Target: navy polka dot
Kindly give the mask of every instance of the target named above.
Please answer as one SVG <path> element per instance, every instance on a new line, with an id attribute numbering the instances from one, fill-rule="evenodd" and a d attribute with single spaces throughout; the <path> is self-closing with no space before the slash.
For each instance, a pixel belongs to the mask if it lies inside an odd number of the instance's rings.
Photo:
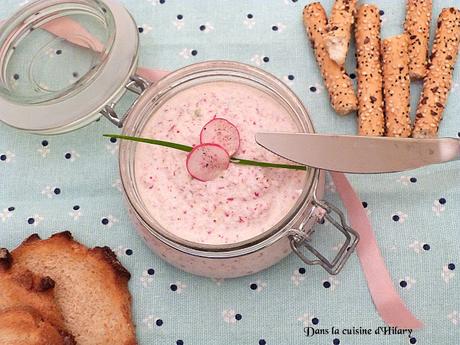
<path id="1" fill-rule="evenodd" d="M 392 219 L 394 220 L 392 221 L 398 222 L 400 219 L 401 218 L 397 215 L 393 215 Z"/>
<path id="2" fill-rule="evenodd" d="M 266 63 L 270 62 L 269 61 L 269 57 L 265 56 L 264 58 L 263 56 L 263 61 Z"/>
<path id="3" fill-rule="evenodd" d="M 299 268 L 298 271 L 300 274 L 305 274 L 306 273 L 306 269 L 304 268 Z"/>
<path id="4" fill-rule="evenodd" d="M 260 345 L 266 345 L 266 343 L 265 339 L 260 339 L 258 343 Z"/>
<path id="5" fill-rule="evenodd" d="M 403 288 L 405 288 L 407 286 L 407 282 L 405 280 L 401 280 L 403 281 L 400 281 L 399 285 Z"/>
<path id="6" fill-rule="evenodd" d="M 54 194 L 59 195 L 61 192 L 60 188 L 55 188 L 54 190 Z"/>
<path id="7" fill-rule="evenodd" d="M 14 211 L 15 209 L 15 207 L 9 207 L 8 210 L 10 212 Z"/>
<path id="8" fill-rule="evenodd" d="M 33 218 L 28 218 L 27 222 L 29 222 L 27 223 L 31 225 L 35 223 L 35 219 Z"/>
<path id="9" fill-rule="evenodd" d="M 247 18 L 250 19 L 254 18 L 253 17 L 253 14 L 247 14 Z M 459 135 L 460 137 L 460 132 Z"/>
<path id="10" fill-rule="evenodd" d="M 1 161 L 5 161 L 7 158 L 8 157 L 4 154 L 2 154 L 1 156 L 0 154 L 0 159 Z"/>
<path id="11" fill-rule="evenodd" d="M 292 81 L 293 80 L 295 79 L 294 75 L 288 75 L 288 80 Z"/>
<path id="12" fill-rule="evenodd" d="M 126 249 L 125 254 L 129 256 L 133 254 L 133 251 L 130 249 Z"/>
<path id="13" fill-rule="evenodd" d="M 163 324 L 163 323 L 162 319 L 158 319 L 157 321 L 156 319 L 156 325 L 158 326 L 162 326 Z"/>
<path id="14" fill-rule="evenodd" d="M 151 268 L 147 270 L 147 273 L 150 275 L 154 275 L 155 271 L 153 268 Z"/>
<path id="15" fill-rule="evenodd" d="M 107 225 L 109 222 L 110 221 L 106 218 L 103 218 L 101 221 L 101 222 L 103 225 Z"/>
<path id="16" fill-rule="evenodd" d="M 160 4 L 164 4 L 165 2 L 165 0 L 159 0 L 159 1 Z"/>
<path id="17" fill-rule="evenodd" d="M 62 49 L 61 51 L 60 49 L 56 51 L 57 56 L 58 55 L 61 55 L 62 53 Z"/>
<path id="18" fill-rule="evenodd" d="M 176 284 L 171 284 L 170 287 L 171 291 L 177 291 L 178 288 Z"/>
<path id="19" fill-rule="evenodd" d="M 236 314 L 235 317 L 236 320 L 238 321 L 242 319 L 242 315 L 240 314 Z"/>
<path id="20" fill-rule="evenodd" d="M 76 78 L 79 76 L 78 72 L 73 72 L 72 75 L 75 79 Z"/>
<path id="21" fill-rule="evenodd" d="M 138 27 L 138 29 L 139 33 L 143 33 L 144 32 L 144 28 L 142 27 Z"/>
<path id="22" fill-rule="evenodd" d="M 423 248 L 425 251 L 429 251 L 430 249 L 430 245 L 429 244 L 425 244 L 424 243 Z"/>
<path id="23" fill-rule="evenodd" d="M 184 345 L 184 344 L 183 340 L 177 340 L 176 343 L 176 345 Z"/>
<path id="24" fill-rule="evenodd" d="M 363 208 L 367 208 L 368 207 L 368 203 L 366 202 L 362 202 L 362 204 Z"/>
<path id="25" fill-rule="evenodd" d="M 71 157 L 71 153 L 66 153 L 65 156 L 66 159 L 70 159 Z"/>
<path id="26" fill-rule="evenodd" d="M 348 76 L 352 79 L 355 79 L 356 78 L 356 74 L 354 73 L 352 73 Z"/>
<path id="27" fill-rule="evenodd" d="M 439 201 L 440 204 L 442 205 L 446 204 L 446 199 L 444 198 L 440 198 Z"/>
<path id="28" fill-rule="evenodd" d="M 417 178 L 413 177 L 411 177 L 410 180 L 411 183 L 416 183 L 417 182 Z"/>
<path id="29" fill-rule="evenodd" d="M 14 80 L 18 80 L 20 78 L 19 73 L 18 75 L 17 73 L 13 75 Z"/>
<path id="30" fill-rule="evenodd" d="M 323 287 L 326 288 L 330 288 L 331 287 L 331 283 L 327 281 L 323 282 Z"/>
<path id="31" fill-rule="evenodd" d="M 196 56 L 198 54 L 197 50 L 192 50 L 191 53 L 192 56 Z"/>
<path id="32" fill-rule="evenodd" d="M 316 92 L 317 90 L 317 88 L 313 86 L 311 86 L 310 89 L 311 92 Z"/>
<path id="33" fill-rule="evenodd" d="M 449 263 L 448 265 L 448 269 L 452 271 L 455 270 L 456 267 L 454 263 Z"/>
<path id="34" fill-rule="evenodd" d="M 110 140 L 111 143 L 116 143 L 117 142 L 117 138 L 115 138 L 111 137 Z"/>
<path id="35" fill-rule="evenodd" d="M 257 284 L 253 283 L 251 284 L 250 285 L 250 289 L 252 290 L 256 290 L 258 288 Z"/>
<path id="36" fill-rule="evenodd" d="M 278 27 L 276 26 L 272 26 L 272 30 L 274 31 L 278 31 Z"/>
<path id="37" fill-rule="evenodd" d="M 383 10 L 380 10 L 379 13 L 382 17 L 385 13 Z"/>
<path id="38" fill-rule="evenodd" d="M 202 25 L 199 27 L 200 31 L 204 31 L 206 28 L 206 26 L 204 25 Z"/>
<path id="39" fill-rule="evenodd" d="M 317 325 L 319 323 L 319 319 L 315 317 L 314 319 L 313 317 L 311 321 L 313 325 Z"/>
<path id="40" fill-rule="evenodd" d="M 333 345 L 339 345 L 340 344 L 340 340 L 338 338 L 334 338 L 336 339 L 333 339 Z"/>
<path id="41" fill-rule="evenodd" d="M 45 147 L 49 145 L 47 144 L 49 144 L 47 140 L 43 140 L 41 143 L 43 147 L 44 146 Z"/>
<path id="42" fill-rule="evenodd" d="M 80 207 L 79 205 L 75 205 L 74 207 L 73 205 L 73 210 L 77 211 L 78 209 L 79 211 Z"/>
<path id="43" fill-rule="evenodd" d="M 416 344 L 417 341 L 415 337 L 411 337 L 410 340 L 410 344 Z"/>
<path id="44" fill-rule="evenodd" d="M 179 20 L 182 20 L 183 19 L 183 15 L 179 14 L 179 16 L 178 14 L 176 18 Z"/>

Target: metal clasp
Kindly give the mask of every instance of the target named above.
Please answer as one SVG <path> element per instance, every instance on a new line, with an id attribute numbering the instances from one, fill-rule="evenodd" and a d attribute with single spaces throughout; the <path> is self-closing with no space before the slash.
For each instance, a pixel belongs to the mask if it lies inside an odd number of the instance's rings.
<path id="1" fill-rule="evenodd" d="M 302 226 L 300 229 L 293 229 L 288 233 L 292 250 L 297 254 L 303 262 L 309 265 L 319 265 L 332 275 L 335 275 L 339 273 L 359 242 L 359 234 L 347 224 L 344 214 L 336 207 L 325 201 L 319 201 L 315 199 L 313 203 L 317 208 L 315 215 L 320 223 L 329 222 L 345 236 L 345 241 L 334 259 L 330 261 L 319 252 L 309 243 L 311 241 L 310 234 L 302 230 Z M 301 251 L 301 247 L 305 247 L 310 252 L 318 259 L 309 260 Z M 334 218 L 333 214 L 338 215 L 339 221 Z"/>
<path id="2" fill-rule="evenodd" d="M 107 105 L 99 112 L 104 116 L 110 121 L 118 127 L 121 128 L 126 117 L 131 111 L 147 88 L 152 84 L 147 80 L 137 75 L 133 75 L 135 76 L 131 76 L 129 82 L 125 86 L 126 89 L 138 95 L 139 96 L 125 113 L 124 115 L 120 116 L 114 110 L 116 103 L 112 103 L 109 105 Z"/>

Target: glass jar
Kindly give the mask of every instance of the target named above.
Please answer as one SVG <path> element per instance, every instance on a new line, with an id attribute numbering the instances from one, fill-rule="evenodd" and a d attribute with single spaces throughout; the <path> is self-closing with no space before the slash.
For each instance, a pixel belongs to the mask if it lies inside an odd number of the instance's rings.
<path id="1" fill-rule="evenodd" d="M 293 250 L 299 254 L 303 260 L 309 264 L 320 264 L 332 274 L 337 273 L 351 253 L 357 241 L 356 233 L 346 225 L 336 224 L 345 237 L 345 242 L 336 257 L 330 262 L 307 243 L 313 231 L 313 225 L 325 217 L 335 222 L 330 215 L 335 209 L 321 200 L 323 192 L 324 180 L 322 172 L 316 169 L 307 169 L 302 192 L 293 208 L 273 227 L 254 237 L 244 241 L 228 244 L 210 244 L 196 243 L 184 240 L 166 229 L 149 213 L 136 185 L 135 170 L 136 146 L 145 144 L 129 141 L 122 141 L 120 148 L 120 156 L 119 163 L 124 194 L 130 214 L 140 234 L 153 251 L 172 264 L 184 270 L 200 275 L 221 278 L 235 277 L 254 273 L 270 266 L 282 259 Z M 165 102 L 181 92 L 199 85 L 222 82 L 229 82 L 239 85 L 246 85 L 262 91 L 283 107 L 296 124 L 299 132 L 315 132 L 307 112 L 301 102 L 287 86 L 273 76 L 259 69 L 239 63 L 224 61 L 210 61 L 185 67 L 172 73 L 147 89 L 127 117 L 123 129 L 123 135 L 132 136 L 142 136 L 142 132 L 147 122 Z M 303 245 L 317 256 L 315 260 L 309 260 L 300 252 Z"/>
<path id="2" fill-rule="evenodd" d="M 126 9 L 113 0 L 42 0 L 28 4 L 4 24 L 0 36 L 0 120 L 11 126 L 37 134 L 57 134 L 80 128 L 103 115 L 123 130 L 123 135 L 140 136 L 145 124 L 168 99 L 184 90 L 197 85 L 224 81 L 248 86 L 263 92 L 283 107 L 295 123 L 299 132 L 315 132 L 306 110 L 301 102 L 289 88 L 277 78 L 257 68 L 231 61 L 210 61 L 189 66 L 173 72 L 155 83 L 136 75 L 138 39 L 137 27 Z M 347 225 L 339 209 L 322 200 L 324 185 L 324 172 L 317 169 L 307 169 L 302 193 L 293 207 L 275 226 L 248 240 L 229 244 L 200 244 L 184 240 L 165 229 L 147 210 L 140 196 L 135 177 L 135 154 L 138 143 L 123 140 L 120 145 L 119 164 L 124 194 L 129 213 L 139 233 L 153 251 L 172 264 L 191 273 L 218 278 L 227 278 L 251 274 L 273 265 L 293 251 L 307 264 L 321 266 L 333 275 L 339 272 L 359 242 L 357 233 Z M 344 241 L 333 259 L 329 260 L 310 243 L 315 223 L 328 221 L 344 236 Z M 122 117 L 115 110 L 117 102 L 128 89 L 138 95 L 131 107 Z M 80 72 L 68 70 L 68 60 L 59 61 L 59 57 L 71 51 Z M 14 83 L 19 72 L 23 80 L 20 88 Z M 70 74 L 75 78 L 61 81 L 60 76 Z M 43 56 L 54 54 L 56 58 L 51 62 Z M 24 70 L 17 72 L 20 65 Z M 309 258 L 303 253 L 310 252 Z M 73 29 L 65 31 L 64 27 Z"/>

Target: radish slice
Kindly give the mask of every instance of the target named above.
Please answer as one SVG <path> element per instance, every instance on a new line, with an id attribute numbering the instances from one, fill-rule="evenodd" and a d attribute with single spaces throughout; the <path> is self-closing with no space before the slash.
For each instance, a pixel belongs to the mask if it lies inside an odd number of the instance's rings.
<path id="1" fill-rule="evenodd" d="M 201 131 L 200 136 L 200 143 L 214 143 L 219 145 L 222 147 L 232 156 L 237 152 L 240 146 L 240 137 L 239 132 L 236 126 L 227 120 L 222 118 L 215 118 L 205 124 Z"/>
<path id="2" fill-rule="evenodd" d="M 212 180 L 218 177 L 222 172 L 228 168 L 230 161 L 230 157 L 227 151 L 219 145 L 212 143 L 207 143 L 195 146 L 192 151 L 188 154 L 186 162 L 187 170 L 192 177 L 200 181 L 204 182 Z"/>

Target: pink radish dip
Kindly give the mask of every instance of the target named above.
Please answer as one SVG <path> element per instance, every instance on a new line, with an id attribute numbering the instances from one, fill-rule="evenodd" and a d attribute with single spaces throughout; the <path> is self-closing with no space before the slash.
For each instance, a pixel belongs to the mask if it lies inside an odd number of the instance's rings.
<path id="1" fill-rule="evenodd" d="M 302 171 L 245 166 L 232 164 L 218 177 L 212 181 L 202 182 L 192 178 L 186 167 L 187 152 L 141 143 L 137 144 L 135 160 L 135 178 L 139 194 L 149 214 L 166 230 L 182 239 L 197 243 L 210 244 L 231 244 L 252 238 L 270 229 L 285 217 L 295 204 L 302 192 L 306 174 Z M 231 82 L 214 82 L 194 86 L 178 93 L 164 103 L 148 120 L 141 134 L 142 137 L 154 138 L 192 146 L 200 143 L 200 130 L 215 116 L 227 119 L 238 128 L 240 135 L 240 147 L 234 157 L 287 164 L 286 161 L 260 147 L 254 140 L 255 133 L 261 131 L 298 132 L 296 124 L 285 109 L 267 94 L 253 87 Z"/>

